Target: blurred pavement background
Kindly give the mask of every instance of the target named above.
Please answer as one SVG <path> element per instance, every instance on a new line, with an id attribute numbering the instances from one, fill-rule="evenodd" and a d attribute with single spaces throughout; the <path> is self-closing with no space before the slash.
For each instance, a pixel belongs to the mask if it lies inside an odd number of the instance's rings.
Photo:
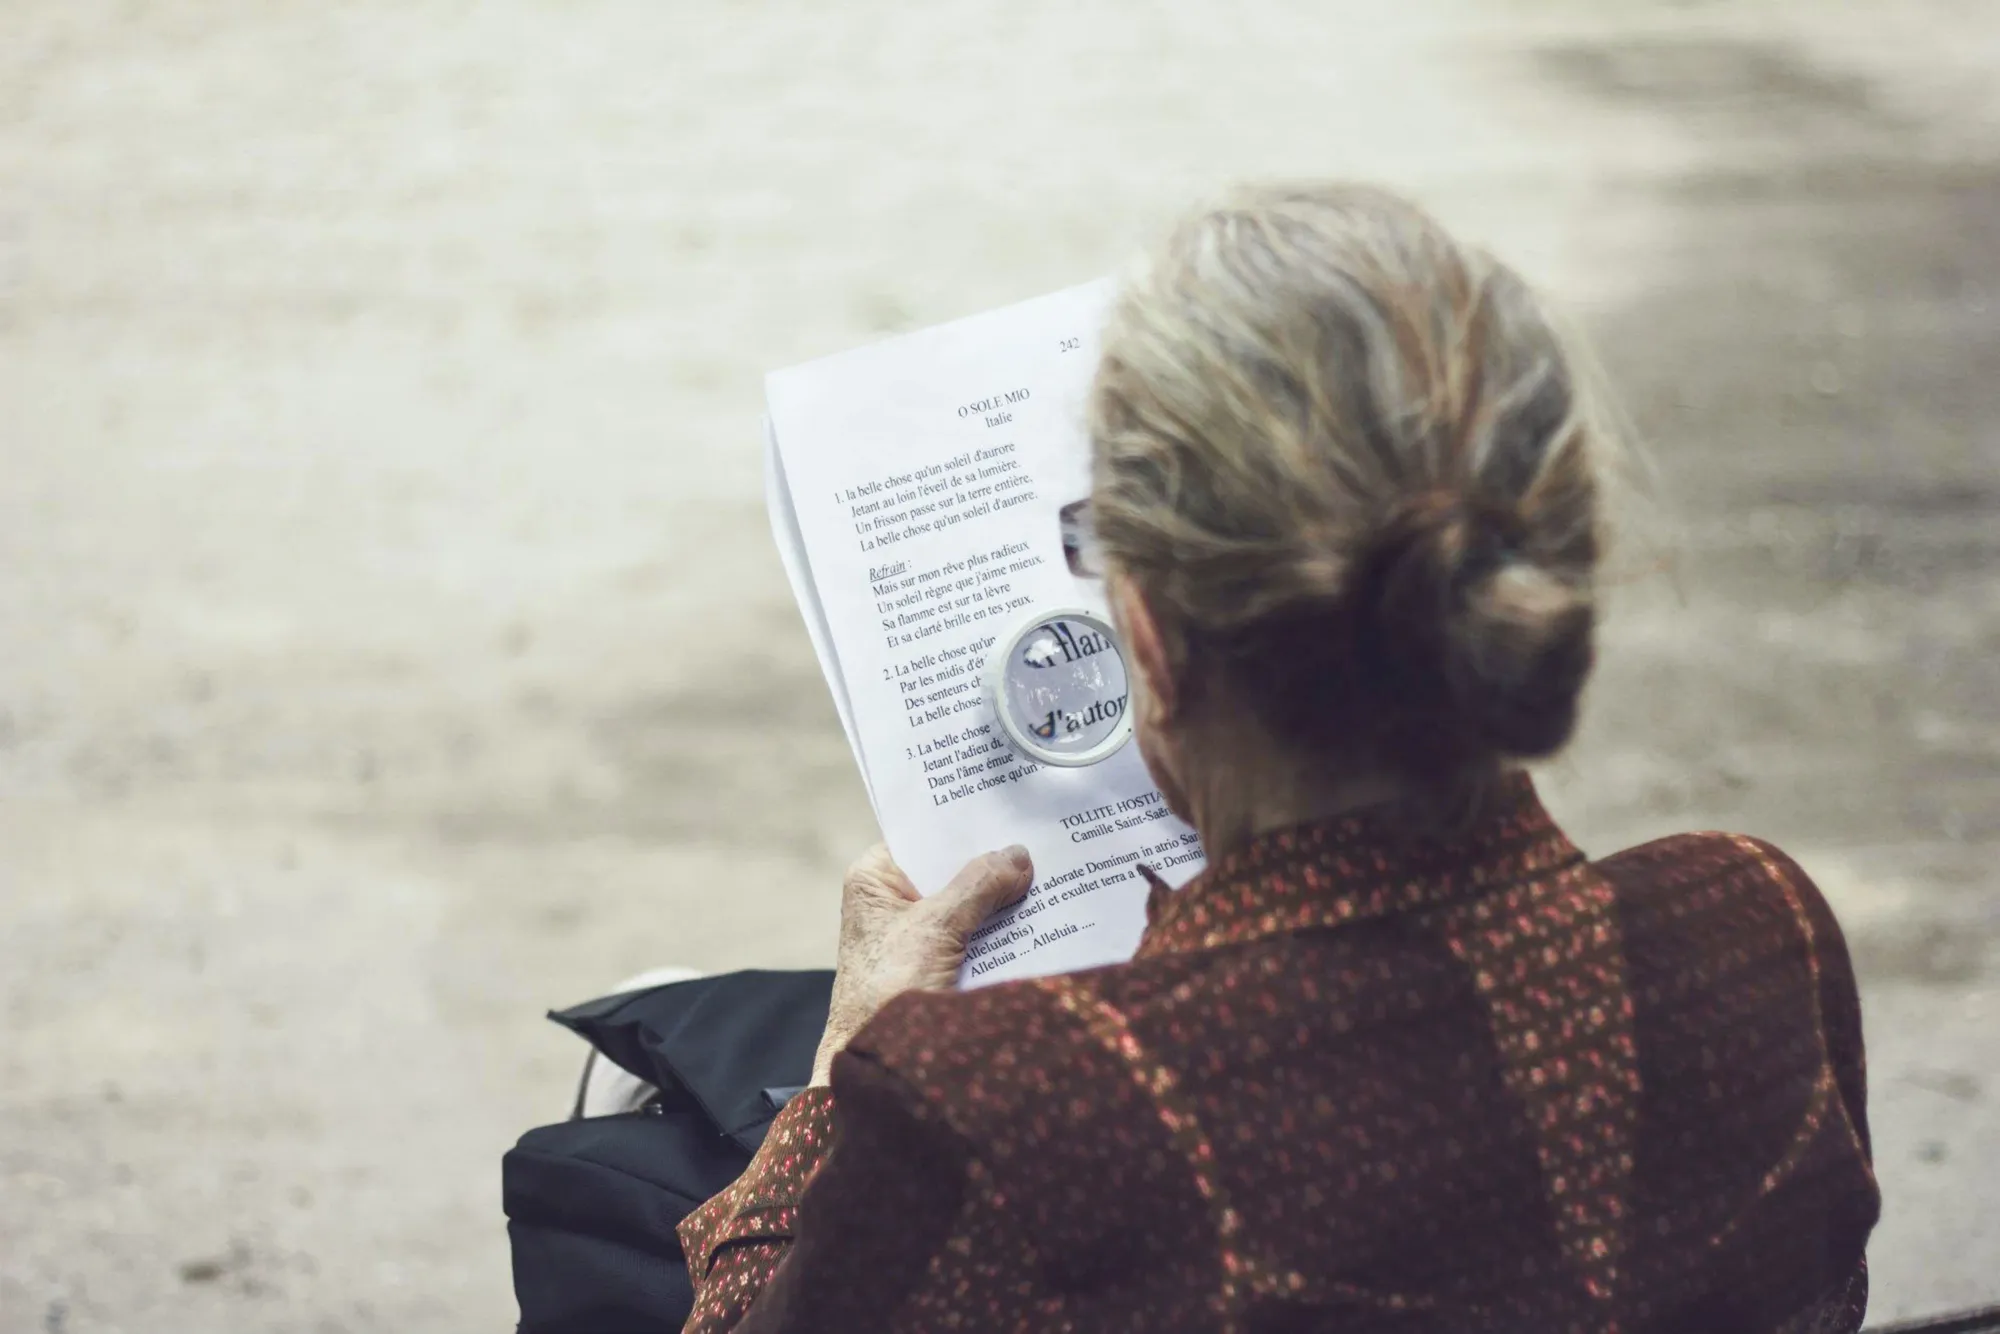
<path id="1" fill-rule="evenodd" d="M 1668 535 L 1622 578 L 1583 741 L 1544 781 L 1554 809 L 1598 853 L 1671 830 L 1726 826 L 1787 846 L 1834 898 L 1864 974 L 1877 1155 L 1888 1207 L 1874 1250 L 1877 1319 L 2000 1298 L 2000 6 L 1989 0 L 1529 0 L 811 3 L 10 0 L 0 8 L 0 1330 L 323 1334 L 512 1328 L 497 1159 L 523 1127 L 561 1115 L 581 1050 L 539 1016 L 651 964 L 804 966 L 830 961 L 838 871 L 875 832 L 768 537 L 760 500 L 761 372 L 1105 273 L 1181 209 L 1239 178 L 1360 175 L 1405 188 L 1544 283 L 1593 333 L 1655 460 Z"/>

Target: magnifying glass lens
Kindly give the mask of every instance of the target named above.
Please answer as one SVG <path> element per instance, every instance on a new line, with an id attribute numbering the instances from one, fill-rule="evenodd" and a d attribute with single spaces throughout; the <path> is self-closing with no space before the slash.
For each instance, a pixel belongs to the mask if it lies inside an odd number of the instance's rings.
<path id="1" fill-rule="evenodd" d="M 1015 747 L 1032 760 L 1061 767 L 1094 764 L 1117 750 L 1130 735 L 1128 676 L 1123 656 L 1111 626 L 1098 615 L 1077 611 L 1065 611 L 1033 618 L 998 645 L 989 687 L 1000 723 Z"/>

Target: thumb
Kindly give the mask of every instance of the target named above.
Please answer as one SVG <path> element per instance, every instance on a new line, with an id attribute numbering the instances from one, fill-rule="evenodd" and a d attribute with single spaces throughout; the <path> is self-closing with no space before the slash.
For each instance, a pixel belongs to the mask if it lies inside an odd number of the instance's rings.
<path id="1" fill-rule="evenodd" d="M 940 925 L 961 943 L 994 911 L 1024 897 L 1033 880 L 1033 864 L 1025 847 L 1017 845 L 972 859 L 945 887 L 925 902 L 933 907 Z"/>

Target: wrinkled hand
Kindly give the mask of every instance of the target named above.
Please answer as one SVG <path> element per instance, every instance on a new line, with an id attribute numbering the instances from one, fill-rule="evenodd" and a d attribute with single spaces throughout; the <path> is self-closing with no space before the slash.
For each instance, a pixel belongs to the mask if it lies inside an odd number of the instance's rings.
<path id="1" fill-rule="evenodd" d="M 840 939 L 828 1020 L 811 1080 L 816 1086 L 828 1083 L 832 1059 L 885 1003 L 908 990 L 946 990 L 954 984 L 971 934 L 994 910 L 1022 899 L 1032 881 L 1032 865 L 1026 849 L 1018 846 L 972 859 L 940 892 L 923 899 L 883 845 L 877 844 L 857 859 L 845 874 Z"/>

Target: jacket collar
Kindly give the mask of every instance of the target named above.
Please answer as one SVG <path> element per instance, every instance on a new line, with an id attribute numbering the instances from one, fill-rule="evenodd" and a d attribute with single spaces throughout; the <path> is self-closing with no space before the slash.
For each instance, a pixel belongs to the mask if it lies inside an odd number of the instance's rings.
<path id="1" fill-rule="evenodd" d="M 1423 909 L 1570 867 L 1586 859 L 1548 816 L 1525 772 L 1505 776 L 1476 821 L 1465 830 L 1447 835 L 1416 832 L 1390 807 L 1379 807 L 1262 834 L 1211 865 L 1180 891 L 1170 891 L 1149 868 L 1140 868 L 1154 888 L 1148 904 L 1149 923 L 1135 957 L 1143 958 L 1244 943 L 1275 934 L 1344 925 Z"/>

